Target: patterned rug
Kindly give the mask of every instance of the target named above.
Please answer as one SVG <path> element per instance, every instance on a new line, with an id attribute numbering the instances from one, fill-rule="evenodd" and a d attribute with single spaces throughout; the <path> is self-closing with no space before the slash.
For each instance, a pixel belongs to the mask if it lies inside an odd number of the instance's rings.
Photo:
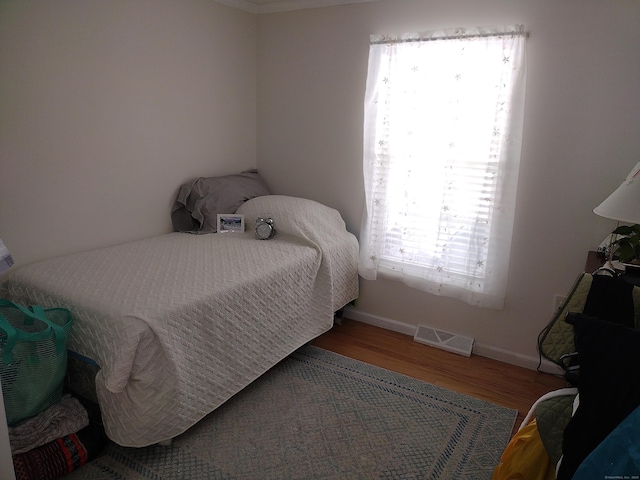
<path id="1" fill-rule="evenodd" d="M 139 449 L 125 448 L 110 444 L 101 456 L 64 478 L 69 480 L 138 479 L 174 480 L 247 479 L 489 479 L 510 436 L 518 412 L 435 386 L 312 346 L 305 346 L 288 358 L 166 447 L 158 445 Z"/>

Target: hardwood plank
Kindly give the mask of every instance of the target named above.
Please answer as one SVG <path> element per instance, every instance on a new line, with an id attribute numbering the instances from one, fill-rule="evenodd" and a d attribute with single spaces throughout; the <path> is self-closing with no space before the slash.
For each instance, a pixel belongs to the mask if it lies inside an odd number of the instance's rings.
<path id="1" fill-rule="evenodd" d="M 519 412 L 514 431 L 518 428 L 533 402 L 543 394 L 553 390 L 567 386 L 566 381 L 562 378 L 475 355 L 468 358 L 460 355 L 416 342 L 409 336 L 346 318 L 343 325 L 337 325 L 311 343 L 317 346 L 368 363 L 416 378 L 426 382 L 510 408 L 515 409 Z"/>

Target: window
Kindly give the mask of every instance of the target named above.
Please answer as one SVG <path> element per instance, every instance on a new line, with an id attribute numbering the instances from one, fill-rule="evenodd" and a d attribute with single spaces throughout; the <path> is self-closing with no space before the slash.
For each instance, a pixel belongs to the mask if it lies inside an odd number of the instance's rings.
<path id="1" fill-rule="evenodd" d="M 436 294 L 458 298 L 470 304 L 502 309 L 506 287 L 521 144 L 525 78 L 525 34 L 522 25 L 501 28 L 445 31 L 395 36 L 372 36 L 365 101 L 364 140 L 364 169 L 366 202 L 361 232 L 360 274 L 367 279 L 375 279 L 378 275 L 398 279 L 410 286 Z"/>

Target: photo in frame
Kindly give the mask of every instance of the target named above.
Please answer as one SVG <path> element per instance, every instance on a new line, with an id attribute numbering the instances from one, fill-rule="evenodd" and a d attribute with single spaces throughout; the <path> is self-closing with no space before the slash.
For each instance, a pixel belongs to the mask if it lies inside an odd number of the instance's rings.
<path id="1" fill-rule="evenodd" d="M 225 233 L 232 232 L 230 233 L 244 232 L 244 215 L 232 214 L 217 214 L 217 232 L 221 233 Z"/>

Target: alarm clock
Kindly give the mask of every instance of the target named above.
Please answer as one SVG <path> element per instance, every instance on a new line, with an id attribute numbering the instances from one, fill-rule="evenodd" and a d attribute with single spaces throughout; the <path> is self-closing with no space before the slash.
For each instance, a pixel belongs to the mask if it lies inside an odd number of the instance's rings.
<path id="1" fill-rule="evenodd" d="M 258 239 L 265 240 L 272 238 L 276 232 L 274 226 L 274 222 L 272 218 L 267 215 L 259 216 L 256 220 L 255 232 Z"/>

